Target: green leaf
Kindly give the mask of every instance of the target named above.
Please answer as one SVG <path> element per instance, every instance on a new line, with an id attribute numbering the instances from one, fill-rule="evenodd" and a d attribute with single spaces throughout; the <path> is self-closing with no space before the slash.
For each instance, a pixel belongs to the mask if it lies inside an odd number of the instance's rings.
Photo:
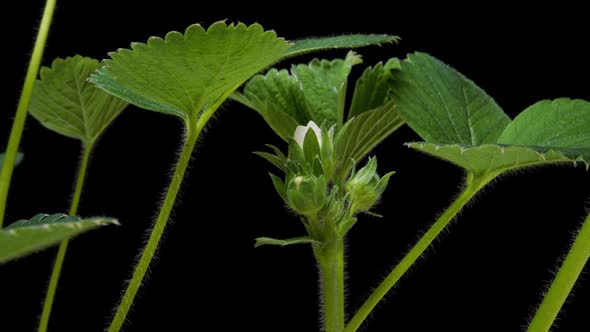
<path id="1" fill-rule="evenodd" d="M 396 58 L 392 58 L 386 64 L 380 63 L 372 67 L 367 68 L 359 79 L 357 80 L 348 117 L 350 119 L 359 115 L 365 112 L 382 106 L 390 101 L 392 97 L 392 89 L 394 82 L 394 78 L 400 68 L 400 61 Z"/>
<path id="2" fill-rule="evenodd" d="M 322 243 L 311 238 L 306 236 L 304 237 L 300 237 L 282 240 L 280 239 L 276 239 L 265 237 L 260 237 L 256 239 L 255 248 L 263 245 L 273 245 L 284 246 L 296 244 L 318 244 Z"/>
<path id="3" fill-rule="evenodd" d="M 319 125 L 324 125 L 328 128 L 335 124 L 342 125 L 344 109 L 344 103 L 348 76 L 353 66 L 362 62 L 361 58 L 353 52 L 349 52 L 345 59 L 337 59 L 332 61 L 315 59 L 308 64 L 302 64 L 291 67 L 291 74 L 296 78 L 299 87 L 303 92 L 304 101 L 308 103 L 309 119 L 315 122 Z"/>
<path id="4" fill-rule="evenodd" d="M 291 76 L 287 70 L 280 70 L 272 69 L 264 75 L 256 75 L 246 84 L 243 93 L 234 93 L 231 98 L 258 112 L 275 132 L 282 138 L 286 140 L 294 134 L 296 127 L 300 124 L 307 123 L 309 116 L 308 106 L 304 99 L 302 91 L 295 77 Z"/>
<path id="5" fill-rule="evenodd" d="M 500 136 L 497 144 L 485 144 L 480 146 L 452 145 L 440 145 L 429 143 L 410 143 L 409 146 L 418 150 L 449 161 L 475 173 L 488 173 L 497 175 L 505 171 L 524 167 L 544 164 L 569 162 L 575 164 L 579 162 L 584 163 L 588 168 L 590 160 L 590 103 L 579 99 L 575 100 L 562 98 L 551 101 L 547 100 L 541 101 L 531 106 L 524 111 L 511 122 Z"/>
<path id="6" fill-rule="evenodd" d="M 401 68 L 393 93 L 398 106 L 397 110 L 405 121 L 425 140 L 432 143 L 475 145 L 495 142 L 510 121 L 509 117 L 504 113 L 494 100 L 472 82 L 454 69 L 431 56 L 423 53 L 410 54 L 401 64 Z"/>
<path id="7" fill-rule="evenodd" d="M 444 145 L 423 142 L 407 143 L 409 147 L 439 158 L 446 160 L 463 168 L 475 174 L 487 174 L 492 178 L 506 171 L 532 166 L 545 164 L 569 162 L 575 164 L 578 162 L 586 164 L 587 168 L 590 161 L 590 147 L 584 150 L 562 149 L 543 147 L 510 146 L 491 144 L 486 144 L 478 146 L 464 146 L 456 144 Z"/>
<path id="8" fill-rule="evenodd" d="M 511 122 L 498 139 L 498 143 L 504 144 L 536 146 L 557 147 L 572 149 L 586 149 L 590 148 L 590 103 L 586 101 L 578 99 L 559 98 L 554 100 L 547 100 L 541 101 L 531 106 L 521 113 Z"/>
<path id="9" fill-rule="evenodd" d="M 113 59 L 104 61 L 104 65 L 92 76 L 91 81 L 101 88 L 129 102 L 146 109 L 177 116 L 183 119 L 188 123 L 197 119 L 203 111 L 215 111 L 228 96 L 251 76 L 282 58 L 291 45 L 271 31 L 266 31 L 258 24 L 247 26 L 241 23 L 235 25 L 219 22 L 212 24 L 206 31 L 201 25 L 192 25 L 186 29 L 185 33 L 169 32 L 164 39 L 152 36 L 147 43 L 132 43 L 132 49 L 122 49 L 109 55 Z"/>
<path id="10" fill-rule="evenodd" d="M 127 105 L 127 103 L 95 87 L 86 80 L 99 66 L 99 61 L 78 55 L 62 59 L 55 59 L 51 67 L 42 67 L 40 74 L 40 79 L 35 84 L 30 105 L 30 114 L 41 122 L 43 126 L 60 134 L 83 141 L 88 144 L 93 143 L 102 132 Z"/>
<path id="11" fill-rule="evenodd" d="M 375 147 L 404 123 L 396 110 L 395 102 L 393 100 L 388 103 L 377 108 L 363 113 L 348 121 L 337 135 L 336 140 L 336 154 L 341 162 L 348 164 L 349 160 L 359 161 Z M 341 164 L 341 169 L 345 165 Z"/>
<path id="12" fill-rule="evenodd" d="M 62 241 L 73 237 L 81 233 L 106 225 L 118 225 L 117 221 L 113 219 L 103 218 L 96 218 L 82 219 L 75 217 L 69 217 L 62 214 L 44 215 L 46 214 L 39 214 L 28 220 L 20 220 L 0 230 L 0 264 L 11 260 L 30 254 L 56 244 Z"/>
<path id="13" fill-rule="evenodd" d="M 292 56 L 315 51 L 334 49 L 350 49 L 363 47 L 373 45 L 378 45 L 398 42 L 400 37 L 380 34 L 381 35 L 350 34 L 346 35 L 318 38 L 308 38 L 295 41 L 287 52 L 286 56 Z"/>
<path id="14" fill-rule="evenodd" d="M 264 75 L 258 75 L 252 78 L 246 85 L 242 94 L 234 94 L 233 99 L 257 111 L 278 135 L 285 139 L 292 136 L 298 124 L 304 125 L 313 120 L 319 125 L 323 124 L 328 127 L 342 122 L 347 79 L 352 67 L 361 62 L 360 56 L 350 52 L 345 59 L 337 59 L 332 61 L 315 59 L 308 64 L 293 65 L 290 71 L 272 69 Z"/>
<path id="15" fill-rule="evenodd" d="M 15 166 L 21 163 L 24 156 L 22 153 L 18 153 L 16 157 L 15 164 Z M 4 162 L 5 155 L 4 153 L 0 153 L 0 169 L 1 169 Z"/>
<path id="16" fill-rule="evenodd" d="M 408 143 L 410 147 L 454 163 L 472 173 L 486 176 L 490 179 L 506 171 L 534 165 L 569 162 L 574 163 L 581 162 L 587 165 L 590 160 L 590 105 L 587 101 L 562 98 L 551 101 L 542 101 L 532 105 L 511 121 L 489 96 L 462 75 L 429 55 L 417 53 L 402 62 L 399 79 L 395 84 L 395 99 L 398 103 L 398 112 L 427 142 Z"/>

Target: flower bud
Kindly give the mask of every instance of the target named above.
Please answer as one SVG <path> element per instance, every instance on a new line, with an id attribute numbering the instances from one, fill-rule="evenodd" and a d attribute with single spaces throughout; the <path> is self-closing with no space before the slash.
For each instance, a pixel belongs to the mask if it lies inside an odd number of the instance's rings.
<path id="1" fill-rule="evenodd" d="M 389 173 L 380 178 L 376 172 L 377 166 L 376 158 L 370 158 L 368 164 L 354 174 L 346 184 L 345 188 L 349 196 L 349 200 L 351 203 L 351 207 L 354 212 L 359 211 L 368 211 L 378 202 L 388 183 L 390 177 L 394 172 Z"/>
<path id="2" fill-rule="evenodd" d="M 296 176 L 288 182 L 286 194 L 287 202 L 290 207 L 300 214 L 305 215 L 318 212 L 326 203 L 327 182 L 323 176 L 318 177 L 305 175 L 307 176 Z"/>

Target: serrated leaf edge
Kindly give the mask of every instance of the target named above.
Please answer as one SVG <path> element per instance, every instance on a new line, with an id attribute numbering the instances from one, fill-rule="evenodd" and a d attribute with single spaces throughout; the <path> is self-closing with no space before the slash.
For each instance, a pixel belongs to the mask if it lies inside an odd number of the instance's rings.
<path id="1" fill-rule="evenodd" d="M 574 158 L 569 156 L 558 147 L 539 147 L 514 145 L 492 144 L 484 144 L 475 146 L 456 144 L 442 144 L 423 142 L 410 142 L 404 144 L 405 146 L 450 162 L 458 166 L 463 167 L 452 161 L 435 154 L 425 151 L 424 147 L 427 146 L 433 147 L 435 151 L 439 151 L 440 149 L 451 148 L 458 149 L 460 154 L 464 154 L 467 150 L 478 149 L 485 147 L 492 146 L 498 148 L 501 153 L 504 154 L 506 150 L 511 148 L 528 149 L 538 154 L 540 161 L 532 164 L 525 164 L 521 166 L 517 166 L 514 168 L 520 168 L 528 166 L 532 166 L 538 164 L 554 164 L 571 162 L 575 168 L 579 162 L 583 163 L 587 171 L 590 170 L 590 159 L 586 159 L 581 155 Z M 545 155 L 552 152 L 562 156 L 565 160 L 561 160 L 547 161 Z M 539 149 L 543 149 L 545 151 L 539 151 Z"/>

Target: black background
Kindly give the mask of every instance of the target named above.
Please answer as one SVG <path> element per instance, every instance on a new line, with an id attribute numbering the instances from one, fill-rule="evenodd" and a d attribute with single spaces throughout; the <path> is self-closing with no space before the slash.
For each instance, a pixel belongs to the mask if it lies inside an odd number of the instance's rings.
<path id="1" fill-rule="evenodd" d="M 588 33 L 585 11 L 562 4 L 544 8 L 500 8 L 480 3 L 460 7 L 402 6 L 398 4 L 277 2 L 270 4 L 170 0 L 156 4 L 138 0 L 106 0 L 98 2 L 61 0 L 42 64 L 49 65 L 54 57 L 80 54 L 101 59 L 117 48 L 199 22 L 207 25 L 219 19 L 261 24 L 288 39 L 345 32 L 388 33 L 402 36 L 401 44 L 360 50 L 367 65 L 415 50 L 428 52 L 458 69 L 485 89 L 512 117 L 537 100 L 564 96 L 590 100 Z M 256 236 L 288 237 L 304 235 L 300 223 L 283 207 L 268 178 L 269 166 L 250 152 L 263 149 L 265 143 L 282 144 L 257 114 L 230 102 L 221 109 L 202 138 L 159 253 L 134 308 L 127 331 L 318 331 L 317 274 L 310 250 L 304 247 L 252 248 Z M 541 167 L 504 177 L 485 190 L 406 277 L 374 313 L 365 329 L 369 331 L 522 331 L 576 229 L 586 214 L 590 177 L 583 167 Z M 182 134 L 182 124 L 173 118 L 130 106 L 104 135 L 94 154 L 80 211 L 83 216 L 101 215 L 119 217 L 122 227 L 111 227 L 78 237 L 70 246 L 51 322 L 51 331 L 102 331 L 116 302 L 163 194 Z M 405 126 L 375 150 L 381 173 L 397 170 L 378 210 L 385 218 L 363 218 L 348 236 L 348 311 L 351 315 L 369 293 L 448 204 L 461 185 L 461 170 L 401 146 L 419 138 Z M 14 173 L 7 220 L 29 217 L 38 212 L 66 212 L 79 154 L 78 142 L 50 132 L 30 118 L 21 145 L 27 159 Z M 0 331 L 34 331 L 55 252 L 54 248 L 0 267 Z M 3 51 L 0 133 L 7 138 L 43 1 L 36 0 L 2 11 Z M 589 331 L 590 281 L 585 273 L 559 320 L 557 331 Z M 327 58 L 345 55 L 343 51 L 320 54 Z M 363 65 L 353 71 L 353 78 L 361 74 Z M 309 61 L 310 56 L 293 61 Z"/>

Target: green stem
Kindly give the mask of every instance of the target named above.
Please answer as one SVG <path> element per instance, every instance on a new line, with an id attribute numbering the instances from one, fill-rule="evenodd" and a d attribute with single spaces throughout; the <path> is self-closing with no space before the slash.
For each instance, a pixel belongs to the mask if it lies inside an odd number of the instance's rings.
<path id="1" fill-rule="evenodd" d="M 486 174 L 479 176 L 475 176 L 471 173 L 468 173 L 466 186 L 462 192 L 411 249 L 394 268 L 390 273 L 373 292 L 351 319 L 344 330 L 346 332 L 353 332 L 357 330 L 370 313 L 376 306 L 396 284 L 408 270 L 421 256 L 436 238 L 478 191 L 486 185 L 494 176 Z"/>
<path id="2" fill-rule="evenodd" d="M 320 249 L 316 255 L 320 271 L 321 285 L 321 293 L 323 314 L 324 332 L 340 332 L 344 331 L 345 321 L 344 271 L 344 248 L 343 239 L 335 239 Z"/>
<path id="3" fill-rule="evenodd" d="M 590 214 L 580 230 L 570 250 L 535 315 L 528 328 L 527 332 L 542 332 L 549 331 L 561 308 L 566 300 L 577 280 L 587 262 L 590 257 Z"/>
<path id="4" fill-rule="evenodd" d="M 68 246 L 68 240 L 64 240 L 60 244 L 54 264 L 43 307 L 43 309 L 39 325 L 38 332 L 45 332 L 47 331 L 55 295 L 61 272 Z M 75 216 L 77 213 L 81 195 L 83 190 L 88 164 L 93 147 L 93 143 L 91 143 L 84 146 L 80 165 L 78 173 L 74 192 L 69 212 L 69 216 Z"/>
<path id="5" fill-rule="evenodd" d="M 56 4 L 56 0 L 47 0 L 34 47 L 31 57 L 22 91 L 20 97 L 15 117 L 13 123 L 4 160 L 0 174 L 0 227 L 2 227 L 4 219 L 9 188 L 14 167 L 24 127 L 33 88 L 39 68 Z"/>
<path id="6" fill-rule="evenodd" d="M 205 113 L 194 126 L 189 124 L 187 127 L 187 132 L 184 144 L 169 187 L 157 218 L 147 243 L 136 266 L 131 279 L 122 298 L 116 313 L 108 329 L 109 332 L 119 332 L 131 307 L 137 292 L 142 283 L 146 272 L 156 251 L 173 207 L 183 179 L 185 171 L 189 163 L 192 154 L 201 132 L 209 117 Z"/>

